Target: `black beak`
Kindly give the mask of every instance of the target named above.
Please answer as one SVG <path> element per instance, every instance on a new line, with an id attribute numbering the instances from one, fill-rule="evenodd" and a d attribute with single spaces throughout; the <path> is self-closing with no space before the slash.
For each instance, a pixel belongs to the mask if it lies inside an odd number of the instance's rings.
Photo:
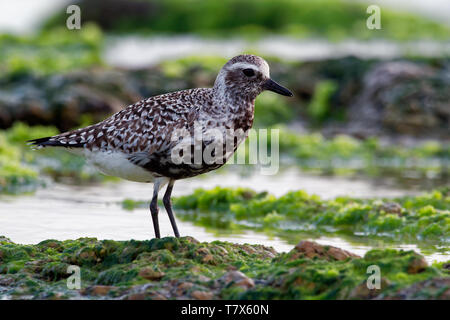
<path id="1" fill-rule="evenodd" d="M 266 90 L 272 91 L 281 95 L 286 96 L 292 97 L 293 95 L 293 93 L 286 88 L 280 85 L 271 79 L 269 79 L 264 83 L 263 88 Z"/>

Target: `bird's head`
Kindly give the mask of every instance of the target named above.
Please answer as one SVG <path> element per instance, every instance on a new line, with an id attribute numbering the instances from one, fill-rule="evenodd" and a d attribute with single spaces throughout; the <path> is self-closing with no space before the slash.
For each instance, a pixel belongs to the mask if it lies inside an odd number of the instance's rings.
<path id="1" fill-rule="evenodd" d="M 284 96 L 293 96 L 293 94 L 286 88 L 273 81 L 270 77 L 269 66 L 263 58 L 253 55 L 240 55 L 233 58 L 226 63 L 220 71 L 216 79 L 214 86 L 215 93 L 223 98 L 241 97 L 246 99 L 253 100 L 264 90 L 269 90 Z"/>

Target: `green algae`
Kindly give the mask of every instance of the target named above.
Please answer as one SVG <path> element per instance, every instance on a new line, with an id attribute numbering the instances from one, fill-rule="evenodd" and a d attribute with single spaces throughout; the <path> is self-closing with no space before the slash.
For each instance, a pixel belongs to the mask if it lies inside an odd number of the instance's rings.
<path id="1" fill-rule="evenodd" d="M 101 50 L 103 42 L 103 36 L 101 30 L 96 26 L 92 24 L 85 24 L 81 30 L 69 30 L 63 27 L 59 27 L 49 31 L 42 31 L 37 34 L 32 36 L 21 36 L 5 34 L 0 34 L 0 59 L 2 63 L 0 67 L 0 72 L 4 75 L 12 77 L 26 73 L 45 74 L 60 72 L 89 67 L 96 65 L 102 65 Z"/>
<path id="2" fill-rule="evenodd" d="M 211 190 L 197 189 L 193 194 L 173 199 L 174 206 L 177 210 L 177 216 L 181 219 L 206 228 L 208 232 L 219 235 L 244 233 L 249 230 L 253 230 L 264 233 L 270 237 L 277 237 L 285 240 L 292 245 L 305 238 L 338 237 L 356 246 L 361 245 L 372 247 L 385 246 L 389 247 L 410 244 L 417 245 L 425 255 L 438 254 L 449 254 L 450 232 L 450 206 L 448 189 L 443 189 L 415 196 L 409 196 L 393 199 L 356 199 L 342 196 L 332 200 L 323 200 L 314 195 L 309 195 L 303 191 L 291 192 L 278 198 L 265 192 L 258 193 L 248 188 L 225 188 L 217 187 Z M 138 201 L 127 199 L 122 202 L 123 209 L 148 208 L 148 201 Z"/>
<path id="3" fill-rule="evenodd" d="M 336 91 L 338 87 L 336 83 L 330 80 L 323 80 L 317 84 L 314 94 L 309 105 L 308 104 L 307 112 L 312 120 L 317 123 L 322 121 L 327 118 L 330 111 L 330 105 L 329 101 L 331 97 Z"/>
<path id="4" fill-rule="evenodd" d="M 38 173 L 29 166 L 21 163 L 21 154 L 19 149 L 13 146 L 0 131 L 0 193 L 11 193 L 30 192 L 36 190 L 40 183 L 38 177 Z"/>
<path id="5" fill-rule="evenodd" d="M 280 130 L 279 143 L 280 153 L 291 157 L 302 170 L 307 171 L 334 174 L 350 175 L 359 173 L 371 177 L 396 174 L 412 171 L 424 178 L 428 175 L 435 174 L 446 174 L 450 158 L 450 144 L 443 142 L 434 141 L 422 142 L 410 147 L 391 144 L 383 144 L 375 137 L 370 137 L 362 140 L 346 135 L 338 135 L 332 138 L 326 138 L 319 133 L 305 134 L 298 134 L 288 129 L 284 126 L 273 127 Z"/>
<path id="6" fill-rule="evenodd" d="M 180 217 L 208 226 L 220 227 L 220 225 L 227 227 L 231 224 L 236 224 L 250 228 L 261 230 L 270 230 L 277 232 L 314 229 L 318 232 L 326 232 L 330 230 L 334 232 L 354 235 L 377 236 L 388 237 L 396 241 L 429 241 L 447 245 L 450 241 L 450 196 L 448 188 L 442 189 L 416 196 L 409 196 L 393 199 L 357 199 L 346 197 L 341 197 L 331 200 L 323 200 L 315 195 L 310 195 L 303 191 L 290 192 L 278 198 L 266 193 L 257 193 L 251 190 L 243 188 L 225 188 L 217 187 L 210 190 L 198 189 L 192 194 L 174 199 L 174 206 L 181 210 Z M 212 212 L 221 213 L 218 215 L 210 214 Z M 128 199 L 127 206 L 132 206 Z"/>
<path id="7" fill-rule="evenodd" d="M 18 245 L 0 236 L 0 297 L 11 299 L 29 298 L 33 299 L 162 299 L 193 299 L 195 290 L 205 292 L 215 299 L 350 299 L 387 298 L 396 296 L 401 290 L 413 290 L 420 293 L 420 285 L 427 281 L 437 281 L 444 285 L 450 276 L 444 264 L 427 265 L 421 256 L 411 251 L 381 250 L 370 250 L 364 257 L 350 256 L 342 259 L 336 254 L 337 248 L 316 246 L 321 254 L 312 256 L 308 250 L 302 250 L 300 244 L 288 253 L 276 253 L 273 249 L 259 245 L 244 245 L 218 241 L 203 244 L 190 237 L 153 239 L 148 241 L 126 241 L 98 240 L 94 238 L 84 238 L 62 241 L 48 240 L 35 245 Z M 376 265 L 381 269 L 382 285 L 381 289 L 369 292 L 363 289 L 368 278 L 367 267 Z M 68 265 L 78 265 L 81 271 L 81 289 L 68 289 L 66 283 L 70 275 L 67 271 Z M 443 298 L 445 292 L 440 290 L 427 298 Z M 302 245 L 312 245 L 305 241 Z"/>
<path id="8" fill-rule="evenodd" d="M 7 130 L 0 131 L 0 193 L 15 194 L 33 192 L 47 184 L 46 177 L 50 177 L 52 180 L 59 181 L 63 180 L 78 184 L 95 182 L 116 180 L 116 178 L 106 176 L 101 174 L 94 169 L 87 165 L 85 160 L 72 154 L 63 150 L 50 149 L 38 150 L 33 150 L 25 142 L 29 140 L 57 134 L 58 130 L 54 127 L 40 126 L 29 126 L 20 122 L 14 124 L 14 126 Z"/>
<path id="9" fill-rule="evenodd" d="M 148 0 L 128 5 L 140 14 L 124 14 L 121 2 L 106 5 L 99 1 L 80 1 L 79 6 L 86 16 L 87 21 L 97 23 L 106 31 L 118 33 L 134 33 L 138 32 L 155 34 L 159 33 L 180 34 L 185 33 L 212 36 L 244 36 L 252 38 L 276 34 L 286 35 L 301 38 L 324 38 L 334 41 L 348 38 L 367 39 L 385 38 L 394 40 L 429 39 L 448 39 L 448 27 L 421 16 L 400 12 L 383 7 L 383 27 L 375 32 L 366 28 L 367 6 L 363 3 L 351 2 L 339 0 L 302 1 L 282 0 L 275 2 L 268 0 L 224 0 L 219 2 L 194 0 L 188 2 L 179 0 Z M 67 18 L 65 14 L 61 12 L 50 18 L 44 26 L 47 30 L 64 24 Z M 107 8 L 112 12 L 106 16 L 103 14 Z"/>

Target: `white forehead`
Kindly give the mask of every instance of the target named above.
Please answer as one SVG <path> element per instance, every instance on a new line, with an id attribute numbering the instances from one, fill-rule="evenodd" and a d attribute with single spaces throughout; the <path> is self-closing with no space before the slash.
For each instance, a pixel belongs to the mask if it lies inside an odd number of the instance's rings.
<path id="1" fill-rule="evenodd" d="M 262 64 L 260 66 L 247 62 L 237 62 L 231 65 L 230 68 L 231 69 L 246 69 L 248 68 L 253 69 L 260 72 L 265 76 L 268 78 L 270 78 L 269 66 L 268 65 L 266 61 L 262 60 Z"/>

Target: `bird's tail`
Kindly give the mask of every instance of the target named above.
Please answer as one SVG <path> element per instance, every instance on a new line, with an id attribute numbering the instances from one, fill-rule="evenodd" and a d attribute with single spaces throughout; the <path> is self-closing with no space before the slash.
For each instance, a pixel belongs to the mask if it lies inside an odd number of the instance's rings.
<path id="1" fill-rule="evenodd" d="M 96 137 L 104 136 L 98 123 L 87 127 L 78 129 L 71 131 L 65 132 L 58 135 L 36 139 L 31 140 L 27 141 L 29 145 L 39 149 L 46 147 L 62 147 L 71 149 L 74 148 L 82 148 L 88 143 L 93 140 L 95 135 Z"/>
<path id="2" fill-rule="evenodd" d="M 78 148 L 83 147 L 85 143 L 68 143 L 65 139 L 61 140 L 59 139 L 59 135 L 56 136 L 40 138 L 36 139 L 29 140 L 28 139 L 27 144 L 32 146 L 38 149 L 46 147 L 57 147 L 74 148 Z"/>

